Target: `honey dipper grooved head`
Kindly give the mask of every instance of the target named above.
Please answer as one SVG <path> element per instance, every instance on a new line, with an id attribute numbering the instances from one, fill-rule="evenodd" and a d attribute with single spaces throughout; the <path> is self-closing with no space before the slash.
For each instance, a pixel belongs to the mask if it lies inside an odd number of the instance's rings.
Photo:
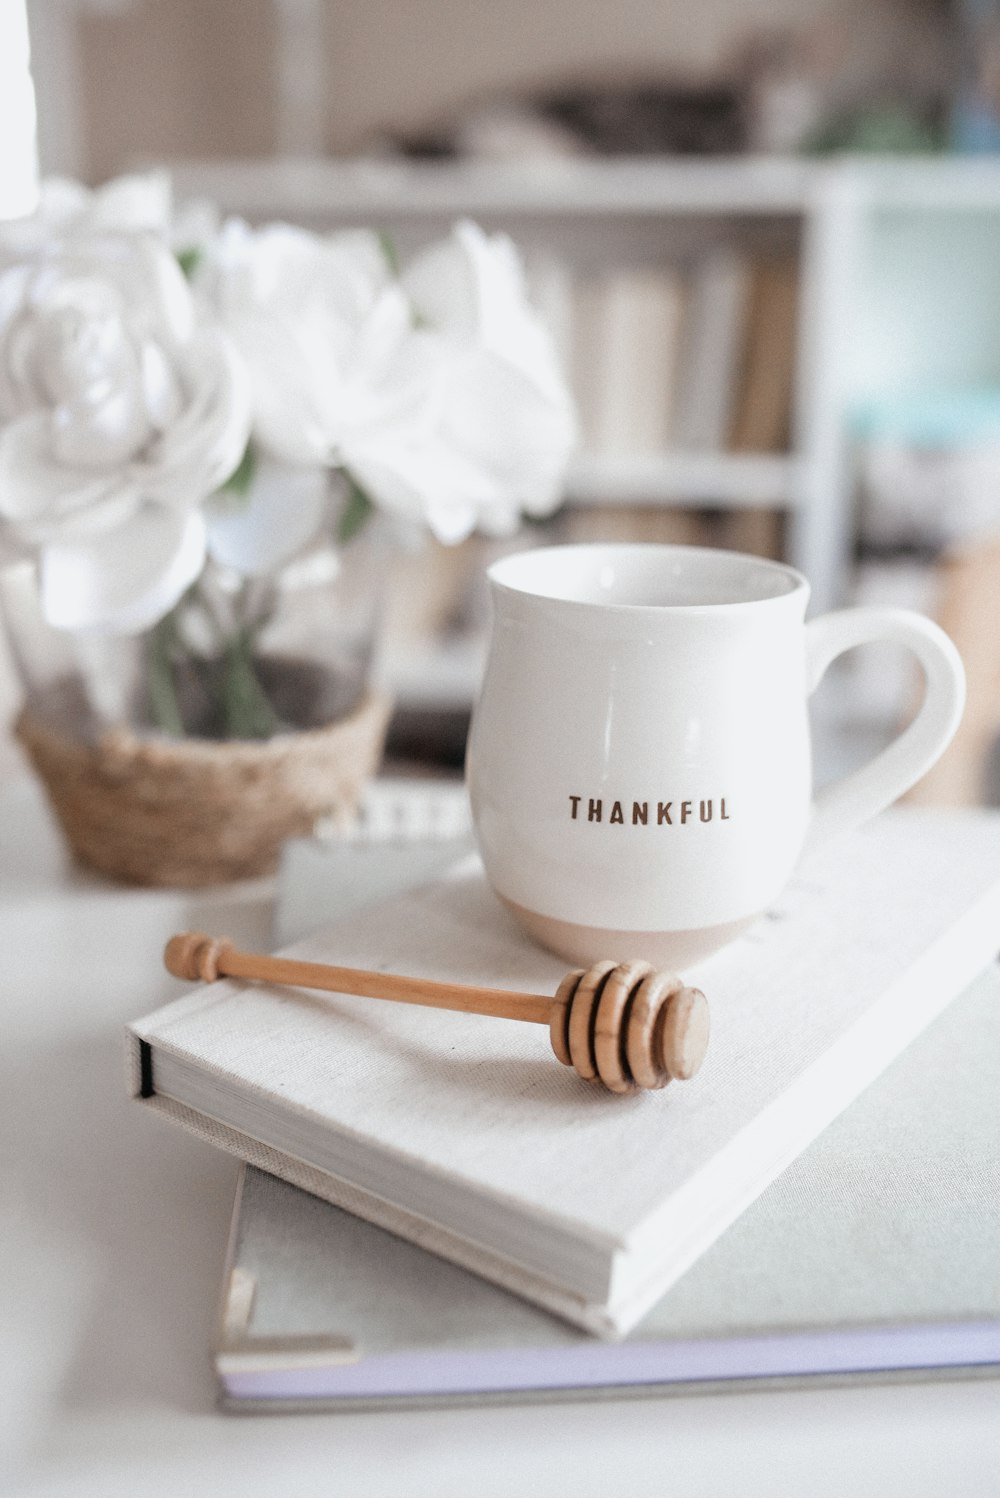
<path id="1" fill-rule="evenodd" d="M 708 1002 L 699 990 L 685 986 L 677 975 L 655 972 L 647 962 L 616 963 L 606 960 L 568 974 L 555 995 L 549 1031 L 557 1059 L 573 1067 L 584 1080 L 598 1082 L 614 1093 L 663 1088 L 671 1079 L 685 1080 L 697 1073 L 706 1052 L 709 1036 Z"/>

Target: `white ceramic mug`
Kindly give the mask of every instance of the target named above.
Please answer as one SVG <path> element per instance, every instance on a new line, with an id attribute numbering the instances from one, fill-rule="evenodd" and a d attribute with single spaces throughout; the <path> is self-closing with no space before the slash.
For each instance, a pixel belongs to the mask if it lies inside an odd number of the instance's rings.
<path id="1" fill-rule="evenodd" d="M 935 624 L 920 615 L 894 609 L 851 609 L 805 622 L 809 585 L 793 568 L 753 557 L 707 549 L 648 545 L 584 545 L 545 548 L 509 556 L 489 569 L 495 620 L 488 663 L 470 734 L 467 774 L 477 838 L 489 880 L 534 938 L 575 961 L 637 956 L 678 966 L 717 948 L 749 924 L 782 891 L 803 850 L 874 816 L 917 781 L 943 752 L 958 726 L 964 700 L 964 672 L 955 646 Z M 912 649 L 926 676 L 925 700 L 912 723 L 873 760 L 813 798 L 808 698 L 833 659 L 854 646 L 889 639 Z"/>

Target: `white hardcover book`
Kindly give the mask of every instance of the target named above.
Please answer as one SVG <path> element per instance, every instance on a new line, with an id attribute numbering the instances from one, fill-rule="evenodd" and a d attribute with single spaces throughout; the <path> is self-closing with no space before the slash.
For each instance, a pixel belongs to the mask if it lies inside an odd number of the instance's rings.
<path id="1" fill-rule="evenodd" d="M 596 447 L 599 411 L 602 395 L 603 357 L 603 279 L 592 276 L 578 276 L 573 279 L 571 291 L 572 304 L 570 313 L 569 376 L 578 414 L 580 447 L 585 452 L 593 452 Z"/>
<path id="2" fill-rule="evenodd" d="M 248 1168 L 237 1190 L 215 1360 L 222 1401 L 232 1408 L 311 1409 L 396 1401 L 551 1397 L 555 1393 L 647 1392 L 763 1381 L 995 1371 L 1000 1361 L 1000 1180 L 997 1161 L 996 1111 L 1000 1085 L 1000 974 L 994 964 L 749 1207 L 620 1344 L 597 1341 L 484 1281 L 271 1176 Z"/>
<path id="3" fill-rule="evenodd" d="M 526 264 L 526 280 L 529 297 L 552 338 L 560 367 L 567 378 L 571 377 L 574 335 L 574 279 L 571 267 L 563 256 L 538 251 L 530 255 Z"/>
<path id="4" fill-rule="evenodd" d="M 752 270 L 745 258 L 727 246 L 711 250 L 696 267 L 691 278 L 688 313 L 678 374 L 674 436 L 677 447 L 698 452 L 722 452 L 727 448 L 733 417 L 748 315 Z"/>
<path id="5" fill-rule="evenodd" d="M 706 1064 L 692 1082 L 623 1098 L 593 1090 L 552 1058 L 544 1028 L 510 1021 L 229 981 L 196 990 L 130 1027 L 132 1091 L 150 1107 L 239 1156 L 605 1336 L 625 1333 L 814 1137 L 964 988 L 996 952 L 1000 930 L 1000 816 L 895 810 L 812 860 L 756 929 L 685 975 L 705 990 L 713 1011 L 713 1036 Z M 358 914 L 290 949 L 303 958 L 539 992 L 554 991 L 565 966 L 524 938 L 492 895 L 474 858 L 434 883 Z"/>
<path id="6" fill-rule="evenodd" d="M 680 273 L 662 267 L 617 272 L 603 279 L 597 306 L 593 408 L 591 439 L 594 452 L 609 455 L 658 452 L 667 446 L 672 418 L 684 303 L 684 284 Z"/>

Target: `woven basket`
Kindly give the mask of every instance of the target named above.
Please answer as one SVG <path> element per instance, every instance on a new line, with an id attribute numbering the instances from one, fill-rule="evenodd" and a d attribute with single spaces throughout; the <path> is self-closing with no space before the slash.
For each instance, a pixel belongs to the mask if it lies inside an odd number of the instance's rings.
<path id="1" fill-rule="evenodd" d="M 382 696 L 371 693 L 349 717 L 324 728 L 281 735 L 261 742 L 151 739 L 138 737 L 126 729 L 110 731 L 92 745 L 63 736 L 25 710 L 15 730 L 42 782 L 75 856 L 83 863 L 115 879 L 141 885 L 197 887 L 271 873 L 277 865 L 281 844 L 289 837 L 308 833 L 319 815 L 350 813 L 356 806 L 363 786 L 379 766 L 390 706 Z"/>

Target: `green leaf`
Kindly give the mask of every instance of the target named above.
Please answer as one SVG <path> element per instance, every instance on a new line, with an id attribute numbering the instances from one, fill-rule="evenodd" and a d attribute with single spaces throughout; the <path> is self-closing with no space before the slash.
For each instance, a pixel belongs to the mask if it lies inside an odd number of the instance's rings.
<path id="1" fill-rule="evenodd" d="M 397 246 L 394 239 L 388 231 L 382 229 L 377 232 L 377 236 L 382 253 L 391 275 L 396 279 L 400 277 L 401 265 Z"/>
<path id="2" fill-rule="evenodd" d="M 181 250 L 176 253 L 176 259 L 186 279 L 191 280 L 194 274 L 204 257 L 204 252 L 200 247 L 193 246 Z"/>
<path id="3" fill-rule="evenodd" d="M 374 512 L 375 507 L 368 495 L 348 472 L 347 475 L 348 495 L 337 526 L 337 540 L 344 546 L 357 536 L 369 520 Z"/>
<path id="4" fill-rule="evenodd" d="M 271 737 L 279 728 L 279 720 L 255 672 L 253 660 L 254 633 L 249 630 L 240 630 L 227 645 L 221 690 L 222 704 L 227 736 L 238 739 L 265 739 Z"/>
<path id="5" fill-rule="evenodd" d="M 175 737 L 183 737 L 185 731 L 177 694 L 174 670 L 174 656 L 177 643 L 177 625 L 173 614 L 168 614 L 154 629 L 151 634 L 148 667 L 148 690 L 150 711 L 155 725 L 164 732 Z"/>
<path id="6" fill-rule="evenodd" d="M 252 444 L 248 442 L 247 446 L 239 463 L 227 480 L 220 486 L 217 492 L 233 494 L 245 498 L 249 492 L 250 487 L 256 474 L 257 460 Z"/>

